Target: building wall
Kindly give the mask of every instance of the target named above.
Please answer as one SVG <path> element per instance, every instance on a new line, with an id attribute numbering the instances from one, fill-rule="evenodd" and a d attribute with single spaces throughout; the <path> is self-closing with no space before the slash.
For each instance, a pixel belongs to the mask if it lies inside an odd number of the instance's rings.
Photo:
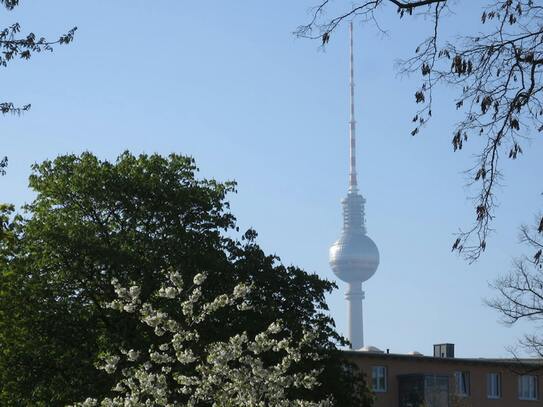
<path id="1" fill-rule="evenodd" d="M 496 407 L 543 406 L 541 388 L 541 378 L 538 378 L 538 400 L 518 400 L 518 374 L 529 372 L 534 375 L 539 376 L 541 372 L 538 367 L 530 366 L 493 362 L 487 363 L 477 359 L 450 359 L 402 355 L 372 354 L 361 352 L 350 352 L 350 359 L 358 365 L 366 375 L 368 383 L 371 387 L 373 366 L 385 366 L 387 371 L 387 388 L 386 392 L 375 393 L 376 398 L 375 407 L 395 407 L 399 405 L 398 382 L 398 375 L 417 374 L 430 374 L 444 375 L 449 377 L 449 394 L 453 395 L 449 407 L 484 407 L 489 406 Z M 455 397 L 456 387 L 454 376 L 455 371 L 468 371 L 470 375 L 470 394 L 466 397 Z M 487 394 L 487 373 L 501 373 L 501 399 L 488 399 Z"/>

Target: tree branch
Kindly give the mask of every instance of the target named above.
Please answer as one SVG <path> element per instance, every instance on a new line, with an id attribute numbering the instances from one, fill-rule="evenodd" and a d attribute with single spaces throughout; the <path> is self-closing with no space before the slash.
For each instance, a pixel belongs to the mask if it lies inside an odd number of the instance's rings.
<path id="1" fill-rule="evenodd" d="M 448 0 L 424 0 L 412 2 L 403 2 L 396 0 L 388 0 L 391 2 L 401 9 L 411 9 L 427 5 L 429 5 L 437 3 L 444 3 Z"/>

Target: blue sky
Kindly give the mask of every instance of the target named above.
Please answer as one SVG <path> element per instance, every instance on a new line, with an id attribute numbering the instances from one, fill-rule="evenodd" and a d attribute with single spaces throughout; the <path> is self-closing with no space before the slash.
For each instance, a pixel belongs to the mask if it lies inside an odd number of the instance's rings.
<path id="1" fill-rule="evenodd" d="M 57 155 L 88 150 L 103 158 L 113 159 L 123 151 L 190 154 L 196 158 L 202 176 L 237 180 L 239 193 L 230 198 L 241 228 L 254 227 L 265 250 L 279 255 L 286 264 L 295 264 L 329 279 L 335 279 L 327 264 L 328 248 L 339 235 L 341 224 L 340 199 L 346 194 L 348 165 L 348 38 L 346 27 L 340 27 L 324 52 L 317 42 L 295 38 L 291 33 L 308 19 L 308 9 L 316 0 L 260 2 L 250 1 L 101 0 L 83 1 L 58 0 L 45 2 L 25 2 L 13 12 L 1 11 L 2 26 L 19 20 L 24 30 L 55 37 L 77 24 L 76 42 L 51 54 L 35 55 L 30 62 L 16 62 L 0 71 L 1 99 L 21 104 L 32 103 L 32 110 L 21 117 L 1 118 L 2 152 L 10 158 L 9 174 L 0 179 L 0 200 L 20 205 L 33 199 L 27 184 L 31 164 Z M 517 238 L 519 224 L 529 222 L 541 204 L 537 160 L 543 150 L 537 135 L 526 141 L 523 159 L 506 163 L 494 233 L 483 259 L 471 266 L 450 252 L 454 232 L 471 222 L 473 212 L 463 172 L 472 162 L 478 143 L 470 141 L 461 153 L 453 153 L 450 141 L 453 122 L 459 117 L 449 100 L 450 89 L 438 93 L 432 122 L 416 139 L 410 136 L 417 79 L 399 78 L 394 69 L 395 59 L 409 56 L 428 28 L 422 19 L 399 21 L 392 7 L 378 17 L 389 36 L 380 35 L 374 28 L 356 24 L 356 61 L 359 185 L 366 200 L 368 233 L 378 245 L 382 260 L 376 275 L 365 284 L 365 342 L 395 352 L 419 351 L 430 355 L 433 343 L 454 342 L 459 356 L 482 357 L 508 356 L 506 349 L 531 325 L 506 327 L 498 323 L 499 315 L 483 304 L 483 299 L 492 295 L 487 283 L 508 270 L 512 257 L 523 252 Z M 346 332 L 346 307 L 343 282 L 328 300 L 340 332 Z M 477 28 L 479 14 L 466 10 L 461 27 Z M 454 34 L 452 23 L 446 30 Z"/>

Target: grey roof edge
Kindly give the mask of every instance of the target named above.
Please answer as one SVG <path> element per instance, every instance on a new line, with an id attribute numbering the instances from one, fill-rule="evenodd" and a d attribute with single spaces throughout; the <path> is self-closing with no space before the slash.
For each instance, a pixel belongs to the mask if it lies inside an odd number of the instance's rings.
<path id="1" fill-rule="evenodd" d="M 518 367 L 522 366 L 530 368 L 543 368 L 543 359 L 532 358 L 534 359 L 496 358 L 445 358 L 421 355 L 400 354 L 390 353 L 377 353 L 347 350 L 343 350 L 342 352 L 349 356 L 354 358 L 358 357 L 363 358 L 386 359 L 407 360 L 436 363 L 467 364 L 475 364 L 509 366 L 514 366 Z"/>

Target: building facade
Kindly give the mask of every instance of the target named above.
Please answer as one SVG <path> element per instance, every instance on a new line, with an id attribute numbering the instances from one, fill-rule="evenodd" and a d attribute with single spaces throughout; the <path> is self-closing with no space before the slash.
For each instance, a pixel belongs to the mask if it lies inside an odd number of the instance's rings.
<path id="1" fill-rule="evenodd" d="M 528 360 L 467 358 L 454 358 L 454 353 L 443 356 L 439 353 L 434 356 L 424 356 L 420 354 L 396 354 L 384 353 L 374 348 L 363 351 L 348 351 L 348 357 L 364 372 L 368 383 L 375 395 L 375 407 L 490 407 L 543 406 L 543 398 L 541 394 L 541 376 L 543 372 L 543 360 L 533 359 Z"/>

